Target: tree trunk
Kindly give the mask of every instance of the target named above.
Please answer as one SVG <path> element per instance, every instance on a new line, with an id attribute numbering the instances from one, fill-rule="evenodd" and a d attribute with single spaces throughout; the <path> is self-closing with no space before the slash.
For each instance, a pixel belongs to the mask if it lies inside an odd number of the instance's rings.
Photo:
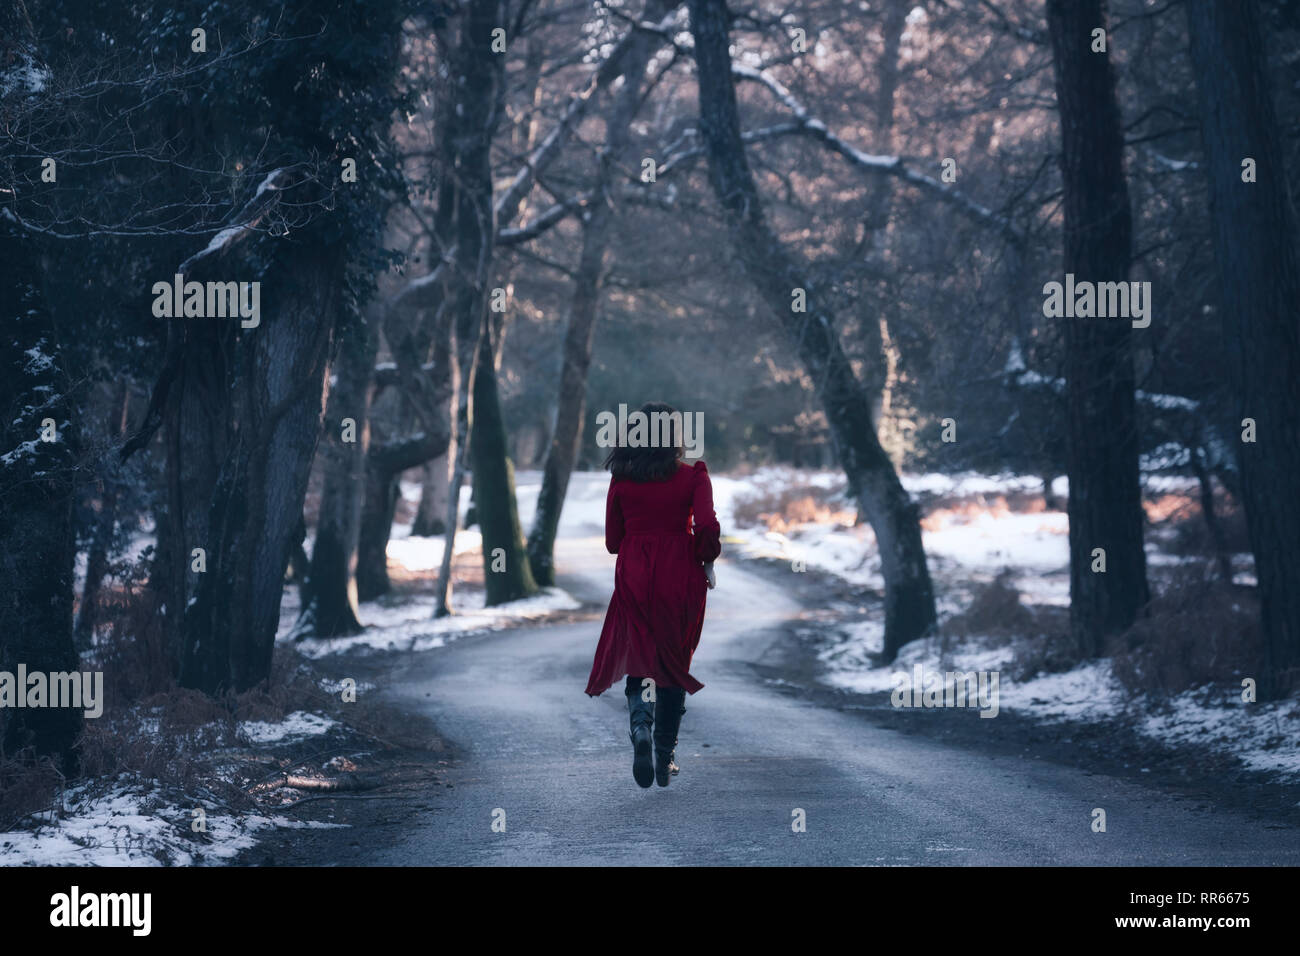
<path id="1" fill-rule="evenodd" d="M 295 631 L 295 637 L 331 637 L 355 634 L 363 629 L 358 616 L 357 559 L 366 458 L 369 446 L 369 420 L 370 384 L 378 342 L 375 330 L 369 325 L 362 326 L 359 316 L 343 339 L 335 366 L 337 372 L 330 396 L 323 447 L 325 476 L 307 586 L 308 600 L 304 603 Z M 343 441 L 343 419 L 352 419 L 352 442 Z"/>
<path id="2" fill-rule="evenodd" d="M 92 645 L 102 583 L 109 570 L 112 542 L 116 525 L 118 490 L 116 463 L 110 460 L 101 464 L 99 498 L 100 507 L 95 516 L 91 539 L 87 552 L 87 571 L 74 628 L 74 637 L 78 650 L 88 650 Z M 106 433 L 120 442 L 124 436 L 128 415 L 130 393 L 124 380 L 117 385 L 107 419 Z"/>
<path id="3" fill-rule="evenodd" d="M 471 400 L 478 395 L 475 383 L 488 294 L 487 287 L 496 228 L 490 161 L 491 141 L 501 115 L 503 59 L 491 52 L 491 32 L 499 21 L 499 0 L 469 0 L 461 16 L 451 19 L 440 33 L 440 46 L 447 60 L 449 81 L 439 85 L 440 108 L 449 132 L 443 139 L 440 171 L 454 206 L 454 221 L 438 239 L 443 249 L 454 249 L 454 260 L 444 270 L 443 301 L 453 317 L 459 378 L 456 419 L 456 461 L 450 486 L 447 528 L 435 616 L 450 614 L 450 580 L 459 494 L 465 471 L 467 444 L 475 421 Z M 502 458 L 501 467 L 486 486 L 493 489 L 512 487 Z M 489 538 L 484 534 L 484 560 L 488 560 Z M 505 436 L 482 436 L 489 443 Z M 485 366 L 492 369 L 490 351 Z M 495 395 L 495 376 L 490 390 Z M 521 547 L 520 559 L 527 560 Z"/>
<path id="4" fill-rule="evenodd" d="M 1282 696 L 1300 681 L 1300 499 L 1295 493 L 1300 462 L 1300 241 L 1267 70 L 1267 54 L 1255 0 L 1192 0 L 1187 5 L 1191 55 L 1198 84 L 1211 199 L 1225 344 L 1238 421 L 1255 419 L 1258 437 L 1255 443 L 1238 442 L 1241 493 L 1256 568 L 1267 659 L 1259 688 L 1268 696 Z M 1257 182 L 1243 182 L 1243 162 L 1248 157 L 1257 163 Z"/>
<path id="5" fill-rule="evenodd" d="M 594 190 L 599 197 L 584 222 L 583 245 L 575 278 L 570 314 L 566 329 L 554 427 L 543 466 L 543 477 L 527 547 L 532 571 L 539 585 L 555 585 L 554 546 L 568 483 L 582 442 L 585 402 L 594 328 L 599 308 L 605 254 L 614 217 L 606 191 L 625 155 L 632 123 L 640 105 L 646 68 L 655 40 L 647 33 L 633 35 L 621 67 L 622 82 L 606 120 L 606 134 Z M 665 0 L 648 0 L 641 20 L 658 23 L 671 8 Z"/>
<path id="6" fill-rule="evenodd" d="M 442 422 L 433 433 L 419 433 L 404 439 L 380 445 L 372 445 L 366 459 L 366 468 L 359 537 L 356 576 L 359 601 L 372 600 L 390 590 L 386 552 L 400 491 L 399 476 L 406 470 L 423 465 L 434 458 L 448 453 L 448 423 Z"/>
<path id="7" fill-rule="evenodd" d="M 583 245 L 563 348 L 563 357 L 554 427 L 543 468 L 543 475 L 528 545 L 531 569 L 538 583 L 547 587 L 555 584 L 554 547 L 565 496 L 582 438 L 588 373 L 590 365 L 593 335 L 600 297 L 599 283 L 608 236 L 609 213 L 603 203 L 598 203 L 585 227 Z"/>
<path id="8" fill-rule="evenodd" d="M 860 254 L 875 259 L 884 278 L 873 285 L 878 297 L 873 305 L 878 311 L 878 347 L 880 352 L 879 385 L 878 413 L 873 418 L 878 439 L 896 467 L 900 467 L 907 451 L 910 437 L 904 427 L 908 412 L 901 391 L 902 352 L 890 329 L 891 315 L 900 299 L 890 254 L 891 221 L 896 178 L 887 176 L 878 178 L 870 191 Z M 901 38 L 907 24 L 907 14 L 913 5 L 910 0 L 887 0 L 883 7 L 881 29 L 883 47 L 878 70 L 878 88 L 874 106 L 876 125 L 874 140 L 877 154 L 895 155 L 895 104 L 901 74 L 900 57 Z M 868 384 L 874 384 L 869 370 L 866 374 Z"/>
<path id="9" fill-rule="evenodd" d="M 1131 322 L 1126 318 L 1067 318 L 1065 329 L 1069 497 L 1067 503 L 1071 562 L 1071 628 L 1080 653 L 1088 658 L 1102 654 L 1107 636 L 1126 630 L 1149 599 L 1144 554 Z M 1092 29 L 1107 27 L 1104 0 L 1049 0 L 1047 6 L 1062 136 L 1062 170 L 1064 193 L 1064 271 L 1076 275 L 1076 282 L 1126 282 L 1131 252 L 1131 218 L 1123 162 L 1123 133 L 1109 54 L 1091 53 Z M 1105 571 L 1093 571 L 1096 549 L 1104 549 Z"/>
<path id="10" fill-rule="evenodd" d="M 690 10 L 700 98 L 700 132 L 708 152 L 710 181 L 726 215 L 734 249 L 748 278 L 782 324 L 818 392 L 852 493 L 874 529 L 881 557 L 885 582 L 885 658 L 892 660 L 902 645 L 925 634 L 935 622 L 934 596 L 922 544 L 917 511 L 875 435 L 871 418 L 871 402 L 846 357 L 818 289 L 813 287 L 806 266 L 786 251 L 769 227 L 743 148 L 729 54 L 728 13 L 723 0 L 690 0 Z M 807 313 L 792 312 L 792 291 L 799 287 L 806 291 Z"/>
<path id="11" fill-rule="evenodd" d="M 1198 483 L 1200 502 L 1204 521 L 1209 534 L 1219 575 L 1226 584 L 1232 584 L 1234 575 L 1232 570 L 1231 557 L 1222 528 L 1217 516 L 1214 497 L 1213 476 L 1204 464 L 1202 448 L 1192 445 L 1190 449 L 1191 466 Z"/>
<path id="12" fill-rule="evenodd" d="M 399 483 L 397 477 L 368 461 L 365 475 L 362 512 L 359 535 L 357 567 L 355 577 L 359 601 L 372 601 L 388 592 L 391 586 L 387 571 L 387 549 L 399 491 Z"/>
<path id="13" fill-rule="evenodd" d="M 450 461 L 446 454 L 424 465 L 421 498 L 411 532 L 412 536 L 433 536 L 444 534 L 446 530 L 445 521 L 450 478 L 449 469 Z"/>
<path id="14" fill-rule="evenodd" d="M 496 350 L 491 348 L 492 333 L 485 326 L 478 356 L 473 391 L 474 418 L 470 449 L 478 522 L 481 531 L 487 607 L 533 595 L 538 589 L 530 569 L 517 509 L 513 466 L 508 454 L 506 430 L 500 407 L 493 358 Z"/>
<path id="15" fill-rule="evenodd" d="M 167 328 L 168 352 L 177 342 L 182 352 L 164 416 L 165 478 L 166 486 L 165 505 L 155 516 L 158 533 L 158 546 L 150 573 L 150 586 L 159 590 L 163 633 L 178 670 L 184 654 L 184 615 L 197 590 L 200 576 L 191 569 L 194 548 L 210 549 L 207 531 L 213 492 L 226 452 L 230 431 L 229 357 L 235 347 L 235 333 L 230 324 L 206 322 L 183 325 L 175 318 Z"/>
<path id="16" fill-rule="evenodd" d="M 446 309 L 426 304 L 414 321 L 399 327 L 396 316 L 391 314 L 385 332 L 397 362 L 403 395 L 409 402 L 421 431 L 405 438 L 370 447 L 366 462 L 356 576 L 359 601 L 373 600 L 390 590 L 386 553 L 400 489 L 400 472 L 454 456 L 456 447 L 450 405 L 453 394 L 454 365 L 450 348 L 451 322 Z M 432 351 L 432 361 L 427 367 L 422 362 Z"/>
<path id="17" fill-rule="evenodd" d="M 77 431 L 73 426 L 71 384 L 61 365 L 59 330 L 33 278 L 41 273 L 31 242 L 0 220 L 0 569 L 0 670 L 14 675 L 22 664 L 29 674 L 79 671 L 73 633 L 75 537 L 74 510 L 77 479 Z M 54 757 L 67 772 L 76 769 L 74 745 L 82 724 L 82 709 L 45 706 L 0 709 L 0 753 L 11 755 L 30 747 L 35 755 Z M 52 420 L 54 441 L 44 440 Z M 27 694 L 28 686 L 19 686 L 16 693 Z"/>
<path id="18" fill-rule="evenodd" d="M 240 330 L 239 351 L 244 362 L 232 389 L 232 422 L 238 422 L 239 441 L 231 444 L 214 488 L 206 538 L 207 570 L 200 574 L 195 596 L 185 611 L 180 683 L 210 693 L 248 690 L 269 676 L 287 563 L 320 430 L 328 387 L 327 366 L 342 305 L 339 279 L 343 266 L 308 245 L 283 266 L 277 284 L 279 309 L 264 315 L 256 330 Z"/>

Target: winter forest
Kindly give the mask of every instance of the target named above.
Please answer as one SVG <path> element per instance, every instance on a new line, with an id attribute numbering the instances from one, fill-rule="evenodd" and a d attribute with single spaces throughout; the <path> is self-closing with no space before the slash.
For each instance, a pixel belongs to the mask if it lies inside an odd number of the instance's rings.
<path id="1" fill-rule="evenodd" d="M 1293 171 L 1300 168 L 1300 1 L 1272 0 L 0 0 L 0 866 L 275 865 L 1224 865 L 1300 864 L 1300 240 Z M 582 694 L 621 557 L 607 548 L 608 430 L 654 400 L 699 425 L 684 462 L 706 461 L 722 545 L 692 670 L 707 686 L 685 702 L 671 790 L 640 791 L 627 776 L 628 718 L 621 683 L 599 698 Z"/>

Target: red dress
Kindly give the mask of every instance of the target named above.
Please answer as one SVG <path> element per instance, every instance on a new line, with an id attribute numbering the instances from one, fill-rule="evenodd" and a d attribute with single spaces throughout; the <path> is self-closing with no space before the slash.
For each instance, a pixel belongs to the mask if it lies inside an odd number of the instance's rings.
<path id="1" fill-rule="evenodd" d="M 701 637 L 707 589 L 703 565 L 720 555 L 720 527 L 714 511 L 711 485 L 704 461 L 697 461 L 692 467 L 682 463 L 668 480 L 642 482 L 612 478 L 607 496 L 606 541 L 608 551 L 617 555 L 614 588 L 585 693 L 595 697 L 626 675 L 653 678 L 658 686 L 680 687 L 692 694 L 705 686 L 689 674 L 690 661 Z"/>

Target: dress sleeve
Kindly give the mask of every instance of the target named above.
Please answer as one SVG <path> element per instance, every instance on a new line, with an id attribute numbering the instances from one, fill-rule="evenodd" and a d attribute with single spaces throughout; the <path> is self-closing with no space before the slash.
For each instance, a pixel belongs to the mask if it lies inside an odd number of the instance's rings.
<path id="1" fill-rule="evenodd" d="M 692 510 L 695 556 L 703 563 L 712 562 L 720 555 L 720 526 L 715 513 L 711 484 L 705 463 L 701 460 L 695 463 Z"/>
<path id="2" fill-rule="evenodd" d="M 615 493 L 617 485 L 612 477 L 607 495 L 605 532 L 607 551 L 612 554 L 617 554 L 624 536 L 624 522 L 620 504 Z"/>

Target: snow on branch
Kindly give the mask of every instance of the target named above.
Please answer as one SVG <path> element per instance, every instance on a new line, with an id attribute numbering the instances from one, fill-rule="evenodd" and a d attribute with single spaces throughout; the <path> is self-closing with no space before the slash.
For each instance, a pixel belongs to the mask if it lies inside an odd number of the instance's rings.
<path id="1" fill-rule="evenodd" d="M 588 206 L 596 196 L 591 191 L 581 193 L 553 205 L 539 214 L 530 221 L 518 227 L 502 229 L 496 234 L 496 245 L 506 247 L 521 244 L 542 234 L 577 210 Z"/>
<path id="2" fill-rule="evenodd" d="M 758 83 L 768 89 L 795 116 L 795 131 L 809 136 L 822 142 L 859 169 L 894 176 L 938 197 L 981 224 L 992 227 L 1013 244 L 1019 246 L 1025 243 L 1026 237 L 1007 217 L 997 213 L 963 193 L 906 165 L 900 156 L 869 154 L 853 146 L 828 129 L 825 123 L 813 116 L 791 91 L 767 71 L 733 63 L 731 72 L 738 78 Z"/>
<path id="3" fill-rule="evenodd" d="M 300 166 L 279 167 L 270 172 L 259 185 L 253 197 L 249 200 L 235 217 L 235 223 L 219 231 L 209 242 L 206 247 L 188 258 L 178 268 L 178 272 L 183 275 L 189 274 L 195 266 L 207 259 L 219 255 L 254 232 L 268 213 L 278 202 L 282 191 L 295 183 Z"/>
<path id="4" fill-rule="evenodd" d="M 637 23 L 622 36 L 581 87 L 570 94 L 570 100 L 562 116 L 517 172 L 511 182 L 495 203 L 497 222 L 510 222 L 538 176 L 558 155 L 572 131 L 584 116 L 597 91 L 606 87 L 621 74 L 623 61 L 630 49 L 638 30 L 663 35 L 669 31 L 678 16 L 677 11 L 672 11 L 657 24 Z"/>

